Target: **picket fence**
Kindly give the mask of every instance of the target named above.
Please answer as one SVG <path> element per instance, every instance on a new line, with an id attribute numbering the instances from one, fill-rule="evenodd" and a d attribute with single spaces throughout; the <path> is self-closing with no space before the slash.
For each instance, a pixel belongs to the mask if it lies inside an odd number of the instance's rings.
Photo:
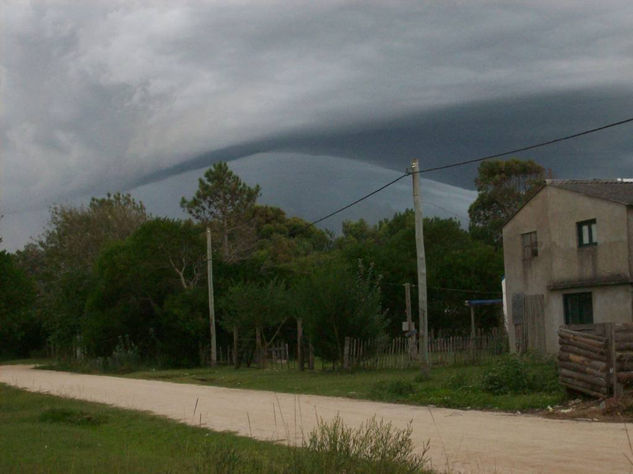
<path id="1" fill-rule="evenodd" d="M 406 368 L 420 365 L 420 355 L 417 342 L 406 337 L 398 337 L 385 342 L 377 341 L 364 341 L 354 338 L 346 338 L 344 354 L 343 367 L 347 369 L 359 368 L 368 369 Z M 473 336 L 457 336 L 429 338 L 429 358 L 432 365 L 444 365 L 477 363 L 508 351 L 507 335 L 503 332 L 497 330 L 488 333 L 478 332 Z"/>
<path id="2" fill-rule="evenodd" d="M 418 366 L 420 362 L 417 341 L 411 341 L 406 337 L 365 340 L 349 337 L 344 339 L 343 360 L 336 363 L 326 363 L 321 361 L 311 364 L 324 369 L 400 369 Z M 473 336 L 441 336 L 435 337 L 432 333 L 429 341 L 429 357 L 432 365 L 468 364 L 481 362 L 508 351 L 507 335 L 498 329 L 487 332 L 479 331 Z M 280 342 L 267 349 L 265 367 L 269 369 L 298 369 L 295 346 L 284 342 Z M 218 347 L 218 364 L 234 365 L 232 346 Z M 308 347 L 304 352 L 308 367 Z"/>

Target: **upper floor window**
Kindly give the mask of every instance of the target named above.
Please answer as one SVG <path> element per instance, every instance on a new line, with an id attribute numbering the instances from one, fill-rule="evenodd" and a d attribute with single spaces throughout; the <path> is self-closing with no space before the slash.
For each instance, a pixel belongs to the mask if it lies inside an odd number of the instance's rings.
<path id="1" fill-rule="evenodd" d="M 537 235 L 536 231 L 532 232 L 525 233 L 521 235 L 522 247 L 522 256 L 524 260 L 530 259 L 534 257 L 538 256 L 538 246 Z"/>
<path id="2" fill-rule="evenodd" d="M 581 247 L 595 245 L 597 244 L 597 234 L 596 219 L 592 219 L 590 220 L 582 221 L 577 223 L 578 246 Z"/>

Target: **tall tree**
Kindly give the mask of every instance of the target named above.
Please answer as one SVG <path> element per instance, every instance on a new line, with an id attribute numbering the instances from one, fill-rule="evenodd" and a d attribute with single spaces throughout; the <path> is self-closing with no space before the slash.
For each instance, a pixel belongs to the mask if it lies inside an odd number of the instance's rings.
<path id="1" fill-rule="evenodd" d="M 134 232 L 141 224 L 147 220 L 147 214 L 143 203 L 137 201 L 129 194 L 116 193 L 108 195 L 104 198 L 97 198 L 93 197 L 87 207 L 83 206 L 76 207 L 64 205 L 55 205 L 50 210 L 50 216 L 47 230 L 39 244 L 45 252 L 49 260 L 54 260 L 56 265 L 62 266 L 66 269 L 75 268 L 86 270 L 92 266 L 104 245 L 112 241 L 123 240 Z"/>
<path id="2" fill-rule="evenodd" d="M 304 269 L 293 289 L 296 315 L 302 318 L 305 325 L 306 334 L 314 346 L 316 355 L 328 361 L 343 361 L 344 337 L 354 337 L 368 340 L 382 337 L 387 323 L 381 303 L 381 276 L 377 275 L 373 265 L 366 266 L 360 261 L 356 262 L 356 268 L 339 260 L 321 259 Z"/>
<path id="3" fill-rule="evenodd" d="M 501 246 L 501 232 L 504 224 L 534 193 L 543 184 L 546 174 L 543 167 L 531 160 L 526 161 L 512 159 L 507 161 L 497 160 L 491 160 L 482 162 L 478 170 L 478 176 L 475 181 L 478 193 L 478 197 L 469 209 L 470 225 L 470 231 L 474 237 L 497 246 Z"/>
<path id="4" fill-rule="evenodd" d="M 238 260 L 244 256 L 252 247 L 255 237 L 255 230 L 251 220 L 257 199 L 260 195 L 260 186 L 250 187 L 231 171 L 226 163 L 220 162 L 215 164 L 205 172 L 204 177 L 199 179 L 198 189 L 192 198 L 188 200 L 183 196 L 181 200 L 181 207 L 189 213 L 195 220 L 211 225 L 214 231 L 220 238 L 223 258 L 228 262 Z"/>
<path id="5" fill-rule="evenodd" d="M 29 261 L 40 264 L 40 269 L 37 273 L 38 306 L 50 336 L 50 342 L 56 351 L 67 352 L 79 330 L 87 298 L 93 284 L 93 267 L 101 250 L 110 243 L 123 240 L 135 231 L 147 218 L 144 205 L 127 194 L 109 194 L 104 198 L 92 198 L 88 206 L 78 206 L 56 205 L 51 208 L 48 227 L 38 244 L 41 253 L 39 257 L 33 248 L 28 252 L 33 257 Z M 26 263 L 26 253 L 23 259 Z"/>
<path id="6" fill-rule="evenodd" d="M 15 258 L 5 251 L 0 251 L 0 356 L 27 357 L 33 349 L 41 349 L 42 342 L 41 337 L 41 328 L 33 310 L 34 296 L 34 288 L 32 280 L 15 264 Z"/>
<path id="7" fill-rule="evenodd" d="M 185 354 L 187 350 L 176 355 L 178 346 L 190 346 L 189 355 L 197 357 L 199 344 L 204 342 L 206 333 L 202 330 L 197 337 L 191 337 L 193 327 L 199 329 L 199 303 L 204 292 L 198 285 L 204 274 L 204 232 L 190 221 L 181 221 L 164 218 L 156 218 L 146 222 L 125 241 L 113 243 L 102 251 L 95 267 L 94 285 L 86 306 L 86 315 L 82 328 L 88 352 L 95 355 L 110 355 L 119 337 L 128 336 L 140 350 L 144 358 L 154 349 L 147 344 L 157 340 L 166 345 L 164 357 L 176 360 Z M 180 341 L 172 340 L 176 335 L 180 337 Z"/>

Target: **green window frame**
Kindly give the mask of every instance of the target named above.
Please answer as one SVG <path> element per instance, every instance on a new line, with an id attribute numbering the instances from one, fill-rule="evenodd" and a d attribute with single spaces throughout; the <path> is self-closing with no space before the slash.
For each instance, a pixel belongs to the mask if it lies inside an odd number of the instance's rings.
<path id="1" fill-rule="evenodd" d="M 581 292 L 579 293 L 571 293 L 563 295 L 564 308 L 565 324 L 593 324 L 593 313 L 592 292 Z"/>
<path id="2" fill-rule="evenodd" d="M 593 246 L 597 245 L 597 227 L 596 218 L 588 220 L 577 222 L 578 247 L 582 247 Z"/>

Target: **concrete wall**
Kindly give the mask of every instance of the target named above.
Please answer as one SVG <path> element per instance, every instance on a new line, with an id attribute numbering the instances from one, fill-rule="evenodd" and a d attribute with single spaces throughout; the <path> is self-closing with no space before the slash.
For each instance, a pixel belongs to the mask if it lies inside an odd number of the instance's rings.
<path id="1" fill-rule="evenodd" d="M 544 295 L 545 321 L 545 342 L 547 352 L 555 353 L 558 349 L 557 329 L 564 321 L 563 294 L 592 291 L 594 322 L 633 322 L 633 288 L 627 284 L 612 286 L 598 286 L 598 282 L 606 280 L 630 280 L 633 273 L 633 239 L 628 238 L 633 234 L 633 210 L 619 204 L 591 197 L 547 185 L 507 223 L 503 231 L 505 278 L 506 278 L 511 347 L 515 348 L 512 308 L 512 295 L 516 293 Z M 577 222 L 596 218 L 598 245 L 579 248 L 577 238 Z M 537 232 L 539 256 L 523 260 L 521 234 L 533 231 Z M 570 288 L 572 282 L 586 281 L 586 286 Z M 552 285 L 561 287 L 555 291 L 547 288 Z"/>
<path id="2" fill-rule="evenodd" d="M 549 195 L 548 216 L 551 240 L 552 270 L 551 283 L 578 280 L 586 280 L 600 278 L 630 278 L 628 226 L 627 207 L 619 204 L 548 186 Z M 578 247 L 576 222 L 596 218 L 598 246 Z"/>

